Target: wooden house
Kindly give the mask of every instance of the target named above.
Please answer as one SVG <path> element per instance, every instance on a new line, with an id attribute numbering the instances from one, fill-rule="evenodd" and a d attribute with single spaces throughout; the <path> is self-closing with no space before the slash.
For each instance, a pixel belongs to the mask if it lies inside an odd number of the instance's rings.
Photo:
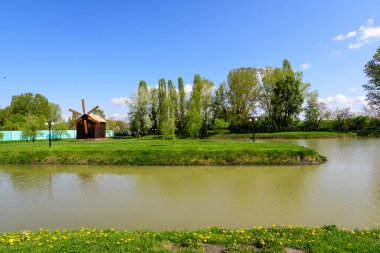
<path id="1" fill-rule="evenodd" d="M 106 136 L 106 122 L 104 119 L 97 115 L 93 114 L 82 114 L 76 123 L 77 135 L 77 139 L 94 139 L 105 138 Z"/>

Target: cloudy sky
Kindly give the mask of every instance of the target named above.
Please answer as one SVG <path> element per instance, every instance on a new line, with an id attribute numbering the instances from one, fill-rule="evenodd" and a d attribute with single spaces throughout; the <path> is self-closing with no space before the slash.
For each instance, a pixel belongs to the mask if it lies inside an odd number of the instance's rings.
<path id="1" fill-rule="evenodd" d="M 195 72 L 213 81 L 216 85 L 225 80 L 229 70 L 240 67 L 251 67 L 280 66 L 283 59 L 288 58 L 296 70 L 304 71 L 304 82 L 311 82 L 311 90 L 318 89 L 321 99 L 333 107 L 349 106 L 358 111 L 366 97 L 361 85 L 367 81 L 363 71 L 364 64 L 372 57 L 380 43 L 380 0 L 346 1 L 306 1 L 302 0 L 264 1 L 222 1 L 218 0 L 200 1 L 127 1 L 73 0 L 57 1 L 1 0 L 0 5 L 0 104 L 2 108 L 10 104 L 12 95 L 28 92 L 39 93 L 61 106 L 64 114 L 69 115 L 68 108 L 81 109 L 80 99 L 85 97 L 88 108 L 99 104 L 105 111 L 107 116 L 124 117 L 128 110 L 124 103 L 125 99 L 131 96 L 141 79 L 146 80 L 148 84 L 155 85 L 159 78 L 172 79 L 176 84 L 178 76 L 182 76 L 187 84 L 191 83 Z"/>

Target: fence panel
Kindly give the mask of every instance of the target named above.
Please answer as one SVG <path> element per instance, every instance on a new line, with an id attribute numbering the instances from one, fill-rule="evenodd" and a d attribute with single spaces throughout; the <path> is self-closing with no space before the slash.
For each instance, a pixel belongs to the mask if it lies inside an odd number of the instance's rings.
<path id="1" fill-rule="evenodd" d="M 52 130 L 52 139 L 71 139 L 76 138 L 76 130 Z M 2 134 L 3 132 L 3 136 L 4 137 L 0 138 L 0 141 L 8 141 L 23 140 L 22 133 L 22 131 L 0 131 Z M 49 139 L 49 131 L 47 130 L 39 130 L 37 136 L 36 140 L 45 140 Z M 106 130 L 106 137 L 112 137 L 115 135 L 114 134 L 113 130 Z"/>

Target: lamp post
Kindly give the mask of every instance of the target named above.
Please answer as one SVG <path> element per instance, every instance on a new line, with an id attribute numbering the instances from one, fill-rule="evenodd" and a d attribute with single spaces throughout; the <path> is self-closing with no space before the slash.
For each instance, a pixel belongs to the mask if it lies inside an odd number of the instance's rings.
<path id="1" fill-rule="evenodd" d="M 253 142 L 255 142 L 255 117 L 253 117 L 248 120 L 250 121 L 252 126 L 251 125 L 252 131 Z"/>
<path id="2" fill-rule="evenodd" d="M 47 125 L 49 130 L 49 147 L 51 147 L 51 136 L 52 138 L 51 131 L 51 126 L 54 125 L 54 121 L 53 123 L 50 119 L 47 123 L 44 124 Z"/>
<path id="3" fill-rule="evenodd" d="M 154 134 L 154 140 L 156 136 L 156 129 L 154 127 L 152 130 Z"/>

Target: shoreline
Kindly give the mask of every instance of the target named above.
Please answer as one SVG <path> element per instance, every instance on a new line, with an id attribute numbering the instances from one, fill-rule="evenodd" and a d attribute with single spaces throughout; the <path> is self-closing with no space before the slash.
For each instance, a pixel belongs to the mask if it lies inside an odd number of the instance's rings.
<path id="1" fill-rule="evenodd" d="M 124 140 L 117 140 L 110 139 L 102 141 L 94 142 L 70 141 L 58 141 L 54 142 L 52 148 L 48 148 L 43 141 L 32 143 L 18 143 L 0 144 L 0 164 L 34 164 L 36 165 L 45 164 L 99 165 L 158 166 L 183 166 L 258 165 L 316 165 L 325 162 L 326 158 L 322 156 L 315 151 L 301 146 L 286 144 L 262 143 L 247 143 L 234 141 L 198 140 L 142 140 L 138 139 Z"/>
<path id="2" fill-rule="evenodd" d="M 159 232 L 148 230 L 126 231 L 116 231 L 112 229 L 90 229 L 84 228 L 69 230 L 57 230 L 51 231 L 41 228 L 39 232 L 23 231 L 0 233 L 0 251 L 9 252 L 65 252 L 147 252 L 244 252 L 248 251 L 269 252 L 380 252 L 380 228 L 347 230 L 343 228 L 338 228 L 334 225 L 310 227 L 298 226 L 274 226 L 266 228 L 260 226 L 251 228 L 236 229 L 232 230 L 214 227 L 192 231 L 163 231 Z"/>

